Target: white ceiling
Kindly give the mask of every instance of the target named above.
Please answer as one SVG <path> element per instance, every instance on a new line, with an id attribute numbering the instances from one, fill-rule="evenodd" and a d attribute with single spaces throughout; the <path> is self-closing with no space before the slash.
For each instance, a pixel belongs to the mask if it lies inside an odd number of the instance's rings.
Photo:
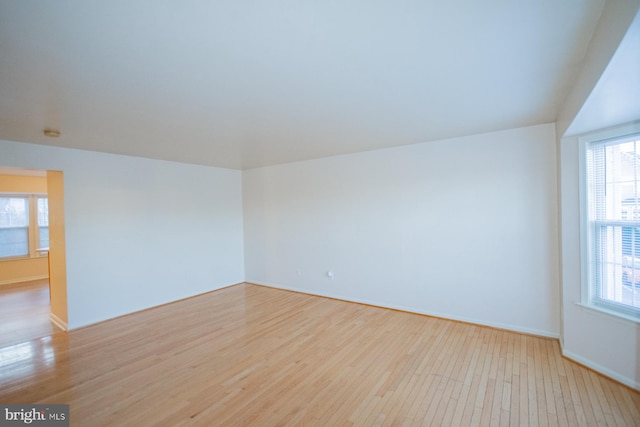
<path id="1" fill-rule="evenodd" d="M 143 0 L 82 1 L 0 0 L 0 138 L 238 169 L 242 169 L 478 133 L 554 121 L 559 108 L 581 66 L 585 52 L 605 0 L 488 0 L 431 0 L 273 1 L 242 0 L 226 1 L 200 0 L 177 1 Z M 44 128 L 60 129 L 62 136 L 56 140 L 43 137 Z"/>

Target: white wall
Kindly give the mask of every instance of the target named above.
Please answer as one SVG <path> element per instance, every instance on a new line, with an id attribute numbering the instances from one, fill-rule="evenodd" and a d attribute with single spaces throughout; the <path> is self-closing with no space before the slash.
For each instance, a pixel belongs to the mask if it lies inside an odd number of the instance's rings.
<path id="1" fill-rule="evenodd" d="M 609 315 L 580 305 L 582 280 L 581 273 L 580 199 L 579 176 L 579 153 L 577 137 L 568 137 L 563 139 L 561 150 L 561 163 L 562 167 L 561 178 L 562 200 L 561 204 L 562 220 L 562 276 L 563 352 L 566 356 L 637 389 L 640 389 L 640 325 L 632 321 Z"/>
<path id="2" fill-rule="evenodd" d="M 301 291 L 551 336 L 559 335 L 559 310 L 555 136 L 553 124 L 532 127 L 250 170 L 243 172 L 246 281 Z M 334 280 L 325 276 L 328 270 L 334 271 Z"/>
<path id="3" fill-rule="evenodd" d="M 0 166 L 60 170 L 64 171 L 69 323 L 69 327 L 74 328 L 244 281 L 242 222 L 241 175 L 239 171 L 28 144 L 0 141 Z"/>
<path id="4" fill-rule="evenodd" d="M 606 3 L 596 31 L 591 41 L 583 69 L 560 111 L 557 120 L 557 130 L 559 158 L 560 230 L 562 303 L 561 307 L 562 329 L 561 343 L 564 355 L 636 389 L 640 389 L 640 324 L 590 309 L 580 305 L 582 284 L 581 269 L 579 159 L 578 137 L 572 136 L 576 131 L 585 132 L 595 131 L 593 120 L 584 120 L 594 115 L 584 113 L 591 111 L 606 111 L 606 117 L 599 117 L 597 124 L 605 123 L 609 126 L 620 125 L 628 118 L 620 108 L 611 108 L 589 104 L 603 96 L 592 96 L 603 78 L 603 73 L 611 73 L 611 62 L 640 8 L 640 0 L 610 0 Z M 609 98 L 608 102 L 635 107 L 626 100 Z M 637 103 L 638 97 L 628 96 Z"/>

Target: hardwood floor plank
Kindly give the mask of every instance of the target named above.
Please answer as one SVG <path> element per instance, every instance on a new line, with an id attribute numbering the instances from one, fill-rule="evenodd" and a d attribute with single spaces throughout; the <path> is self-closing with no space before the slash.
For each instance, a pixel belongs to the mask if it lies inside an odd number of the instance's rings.
<path id="1" fill-rule="evenodd" d="M 560 425 L 577 426 L 602 425 L 631 426 L 640 424 L 640 394 L 563 358 L 556 340 L 246 284 L 242 284 L 66 333 L 56 333 L 29 341 L 0 346 L 0 402 L 5 403 L 70 403 L 72 426 L 197 425 L 254 426 L 291 425 L 353 425 L 357 426 L 434 425 Z"/>
<path id="2" fill-rule="evenodd" d="M 599 400 L 596 388 L 596 385 L 593 383 L 592 372 L 589 370 L 582 371 L 582 375 L 584 382 L 589 401 L 590 407 L 592 408 L 596 421 L 597 425 L 608 425 L 606 421 L 604 412 L 602 408 L 603 402 Z"/>
<path id="3" fill-rule="evenodd" d="M 16 284 L 0 286 L 0 343 L 0 348 L 51 335 L 60 331 L 49 319 L 50 311 L 49 298 L 49 285 L 47 279 Z"/>
<path id="4" fill-rule="evenodd" d="M 462 382 L 461 389 L 457 401 L 451 424 L 454 425 L 462 425 L 462 421 L 465 416 L 466 407 L 473 408 L 470 402 L 470 398 L 473 394 L 472 385 L 475 370 L 480 359 L 479 355 L 480 351 L 477 347 L 478 337 L 479 334 L 470 330 L 468 333 L 468 340 L 467 355 L 459 368 L 461 373 L 465 374 L 457 379 Z"/>
<path id="5" fill-rule="evenodd" d="M 559 382 L 555 368 L 553 357 L 549 355 L 553 350 L 554 341 L 550 340 L 546 340 L 541 355 L 543 359 L 544 373 L 545 395 L 547 403 L 548 418 L 550 425 L 559 426 L 567 426 L 566 415 L 563 407 L 561 391 L 559 386 Z"/>

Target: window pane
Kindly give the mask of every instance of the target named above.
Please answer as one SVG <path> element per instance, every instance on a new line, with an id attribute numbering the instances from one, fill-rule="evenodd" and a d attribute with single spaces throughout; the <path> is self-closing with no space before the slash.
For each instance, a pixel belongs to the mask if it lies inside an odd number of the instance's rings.
<path id="1" fill-rule="evenodd" d="M 0 228 L 13 227 L 27 227 L 29 224 L 28 198 L 0 197 Z"/>
<path id="2" fill-rule="evenodd" d="M 37 209 L 38 227 L 48 227 L 49 223 L 48 216 L 48 198 L 37 198 Z"/>
<path id="3" fill-rule="evenodd" d="M 48 198 L 37 198 L 37 208 L 38 230 L 38 248 L 49 248 L 49 233 L 48 202 Z"/>
<path id="4" fill-rule="evenodd" d="M 48 248 L 49 246 L 49 228 L 47 227 L 40 227 L 39 230 L 39 244 L 38 248 Z"/>
<path id="5" fill-rule="evenodd" d="M 29 254 L 28 241 L 28 231 L 29 219 L 28 198 L 18 197 L 0 197 L 0 257 L 24 256 Z"/>
<path id="6" fill-rule="evenodd" d="M 640 228 L 608 225 L 602 225 L 598 234 L 599 247 L 598 260 L 597 285 L 595 291 L 595 298 L 631 307 L 640 308 L 640 251 L 637 251 L 639 243 Z"/>
<path id="7" fill-rule="evenodd" d="M 0 227 L 0 257 L 6 257 L 23 256 L 28 255 L 28 228 L 4 228 Z"/>
<path id="8" fill-rule="evenodd" d="M 605 192 L 605 197 L 600 206 L 601 219 L 617 219 L 640 220 L 640 188 L 638 184 L 638 173 L 640 169 L 640 158 L 635 141 L 606 146 L 604 172 L 606 185 Z"/>

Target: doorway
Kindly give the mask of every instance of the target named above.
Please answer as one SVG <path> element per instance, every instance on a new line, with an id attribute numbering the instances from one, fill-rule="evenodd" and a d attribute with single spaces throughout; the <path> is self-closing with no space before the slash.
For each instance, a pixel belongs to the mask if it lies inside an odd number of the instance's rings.
<path id="1" fill-rule="evenodd" d="M 49 335 L 67 329 L 66 262 L 65 250 L 63 176 L 61 171 L 50 171 L 0 168 L 0 195 L 4 204 L 0 220 L 0 238 L 4 240 L 3 257 L 0 261 L 0 316 L 3 320 L 0 330 L 0 346 L 10 345 Z"/>

